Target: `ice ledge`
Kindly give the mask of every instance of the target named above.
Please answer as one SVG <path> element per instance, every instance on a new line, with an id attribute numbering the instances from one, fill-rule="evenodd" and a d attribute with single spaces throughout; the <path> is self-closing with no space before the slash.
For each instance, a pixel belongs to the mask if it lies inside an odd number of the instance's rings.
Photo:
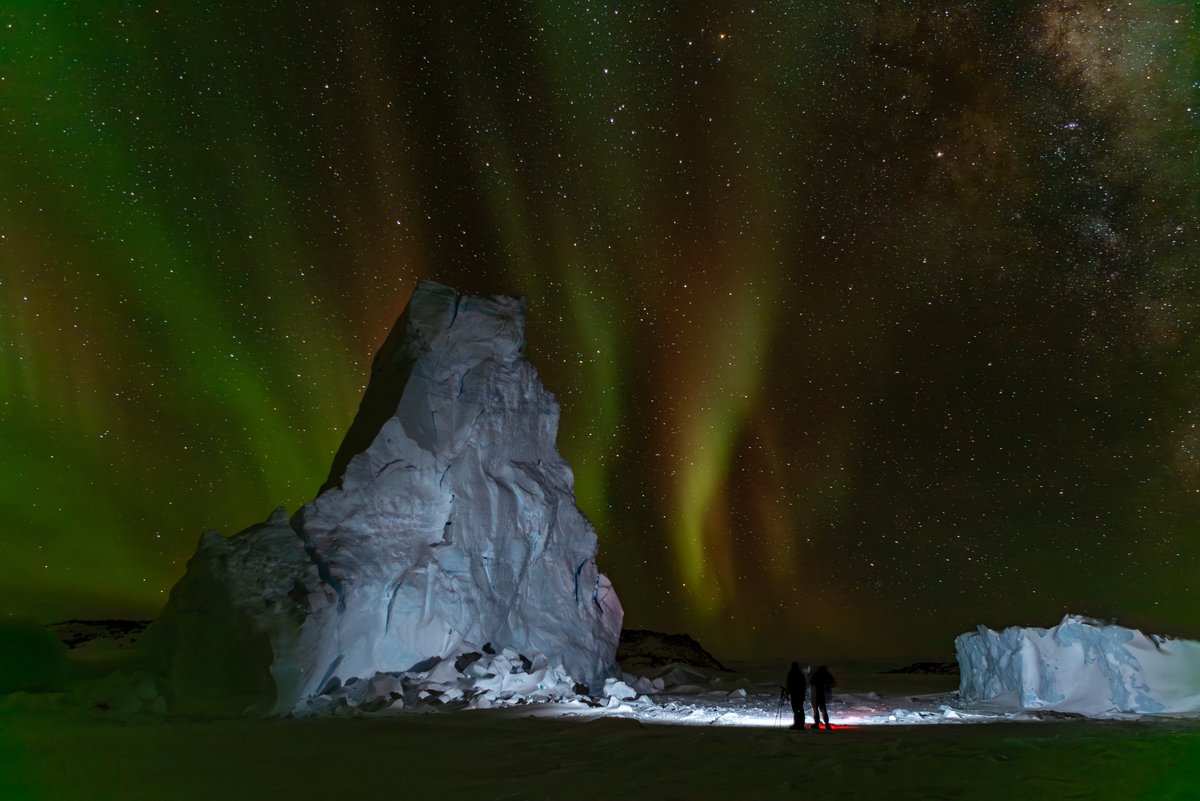
<path id="1" fill-rule="evenodd" d="M 960 698 L 966 703 L 1009 701 L 1022 709 L 1066 712 L 1098 717 L 1120 714 L 1175 714 L 1200 712 L 1200 642 L 1152 635 L 1078 615 L 1067 615 L 1052 628 L 1010 627 L 998 632 L 981 625 L 976 631 L 959 635 L 954 642 L 960 669 Z"/>

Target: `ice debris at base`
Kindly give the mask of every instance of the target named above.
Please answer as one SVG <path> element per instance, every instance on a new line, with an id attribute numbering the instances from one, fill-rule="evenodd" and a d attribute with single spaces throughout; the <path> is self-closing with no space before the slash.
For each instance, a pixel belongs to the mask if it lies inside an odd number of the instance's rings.
<path id="1" fill-rule="evenodd" d="M 550 670 L 596 688 L 616 672 L 615 655 L 623 613 L 610 581 L 596 566 L 597 534 L 574 502 L 572 471 L 554 448 L 560 407 L 525 357 L 525 303 L 516 298 L 463 296 L 442 285 L 423 280 L 375 359 L 366 393 L 319 496 L 289 519 L 285 510 L 230 538 L 206 532 L 159 620 L 146 633 L 146 651 L 166 677 L 174 705 L 204 711 L 287 713 L 330 687 L 378 674 L 417 673 L 431 659 L 443 665 L 488 643 L 525 655 L 544 654 Z M 488 695 L 481 676 L 471 675 L 480 697 Z"/>
<path id="2" fill-rule="evenodd" d="M 608 697 L 620 700 L 628 700 L 638 697 L 638 691 L 623 681 L 611 678 L 608 678 L 604 684 L 603 694 Z"/>
<path id="3" fill-rule="evenodd" d="M 614 714 L 634 714 L 658 705 L 651 695 L 703 695 L 703 704 L 746 701 L 747 689 L 722 690 L 706 685 L 672 685 L 660 677 L 652 678 L 622 674 L 622 678 L 606 678 L 598 700 L 588 696 L 561 667 L 552 665 L 544 655 L 535 653 L 529 658 L 508 647 L 498 654 L 474 653 L 434 661 L 417 671 L 377 673 L 368 678 L 351 677 L 344 682 L 333 681 L 318 695 L 302 700 L 291 713 L 296 716 L 357 715 L 416 708 L 454 707 L 476 709 L 506 707 L 545 702 L 573 702 L 581 709 L 601 709 Z M 698 715 L 709 714 L 701 706 Z M 693 680 L 699 673 L 687 674 Z M 685 666 L 674 665 L 676 671 Z"/>
<path id="4" fill-rule="evenodd" d="M 456 705 L 473 709 L 481 709 L 551 701 L 578 701 L 584 705 L 595 703 L 578 694 L 582 688 L 559 666 L 551 665 L 543 654 L 527 657 L 507 648 L 498 654 L 478 653 L 440 660 L 421 671 L 377 673 L 368 678 L 351 677 L 344 683 L 331 684 L 319 695 L 302 700 L 293 711 L 295 716 L 353 715 L 411 708 Z"/>
<path id="5" fill-rule="evenodd" d="M 1076 615 L 1066 615 L 1057 626 L 1046 628 L 1009 627 L 1000 632 L 980 626 L 977 631 L 960 635 L 955 642 L 960 669 L 960 698 L 965 702 L 1009 703 L 1021 709 L 1075 713 L 1090 716 L 1157 713 L 1170 714 L 1200 712 L 1200 642 L 1159 637 Z"/>

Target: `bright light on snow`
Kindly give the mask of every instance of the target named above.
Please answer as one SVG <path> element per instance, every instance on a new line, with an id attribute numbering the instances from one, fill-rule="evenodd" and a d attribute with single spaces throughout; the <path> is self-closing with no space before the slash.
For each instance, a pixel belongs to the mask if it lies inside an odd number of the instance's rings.
<path id="1" fill-rule="evenodd" d="M 626 701 L 611 700 L 607 707 L 591 707 L 581 704 L 550 704 L 536 710 L 528 706 L 511 708 L 512 713 L 518 715 L 577 717 L 596 719 L 607 717 L 633 719 L 646 724 L 676 726 L 718 726 L 787 729 L 792 723 L 792 713 L 789 705 L 777 708 L 775 700 L 759 694 L 736 700 L 713 699 L 702 696 L 671 696 L 667 694 L 652 698 L 645 696 Z M 925 697 L 905 696 L 906 708 L 895 707 L 898 698 L 887 699 L 876 696 L 845 695 L 831 701 L 830 719 L 835 729 L 880 726 L 939 725 L 996 722 L 1011 720 L 1039 720 L 1036 715 L 1009 708 L 987 707 L 964 709 L 952 706 L 953 694 L 939 694 Z M 807 708 L 806 725 L 811 725 L 811 708 Z"/>

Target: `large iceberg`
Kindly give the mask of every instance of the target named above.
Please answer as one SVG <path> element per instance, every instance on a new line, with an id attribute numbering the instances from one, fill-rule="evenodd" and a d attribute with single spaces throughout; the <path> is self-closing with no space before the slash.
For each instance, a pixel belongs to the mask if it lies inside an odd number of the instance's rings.
<path id="1" fill-rule="evenodd" d="M 613 674 L 623 611 L 608 578 L 596 568 L 596 532 L 575 504 L 572 471 L 554 448 L 560 407 L 524 356 L 525 305 L 519 298 L 463 296 L 443 285 L 423 280 L 375 359 L 366 392 L 319 495 L 289 518 L 285 510 L 230 538 L 207 531 L 159 619 L 147 634 L 147 649 L 167 676 L 173 698 L 182 706 L 253 708 L 282 714 L 353 679 L 424 670 L 436 663 L 453 664 L 456 655 L 511 651 L 526 665 L 545 662 L 549 671 L 597 689 Z"/>
<path id="2" fill-rule="evenodd" d="M 998 632 L 980 625 L 976 631 L 959 635 L 954 642 L 960 669 L 960 697 L 965 702 L 1006 701 L 1027 710 L 1050 710 L 1098 717 L 1124 713 L 1140 714 L 1155 713 L 1172 714 L 1200 712 L 1200 642 L 1160 637 L 1076 615 L 1066 615 L 1058 625 L 1050 628 L 1011 627 Z"/>

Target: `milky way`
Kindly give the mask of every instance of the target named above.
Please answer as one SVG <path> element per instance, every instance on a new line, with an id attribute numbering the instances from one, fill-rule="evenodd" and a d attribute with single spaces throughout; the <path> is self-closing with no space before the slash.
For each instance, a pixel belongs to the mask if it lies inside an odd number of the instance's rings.
<path id="1" fill-rule="evenodd" d="M 1197 118 L 1200 30 L 1191 4 L 1163 2 L 738 3 L 610 4 L 542 0 L 394 10 L 365 3 L 203 3 L 204 10 L 115 2 L 14 4 L 0 13 L 0 563 L 5 612 L 39 617 L 155 613 L 205 527 L 232 532 L 313 497 L 361 395 L 371 357 L 420 277 L 472 291 L 526 295 L 531 358 L 564 405 L 560 442 L 631 625 L 690 631 L 725 652 L 943 654 L 956 633 L 978 623 L 1052 625 L 1066 610 L 1193 634 L 1200 494 Z"/>

